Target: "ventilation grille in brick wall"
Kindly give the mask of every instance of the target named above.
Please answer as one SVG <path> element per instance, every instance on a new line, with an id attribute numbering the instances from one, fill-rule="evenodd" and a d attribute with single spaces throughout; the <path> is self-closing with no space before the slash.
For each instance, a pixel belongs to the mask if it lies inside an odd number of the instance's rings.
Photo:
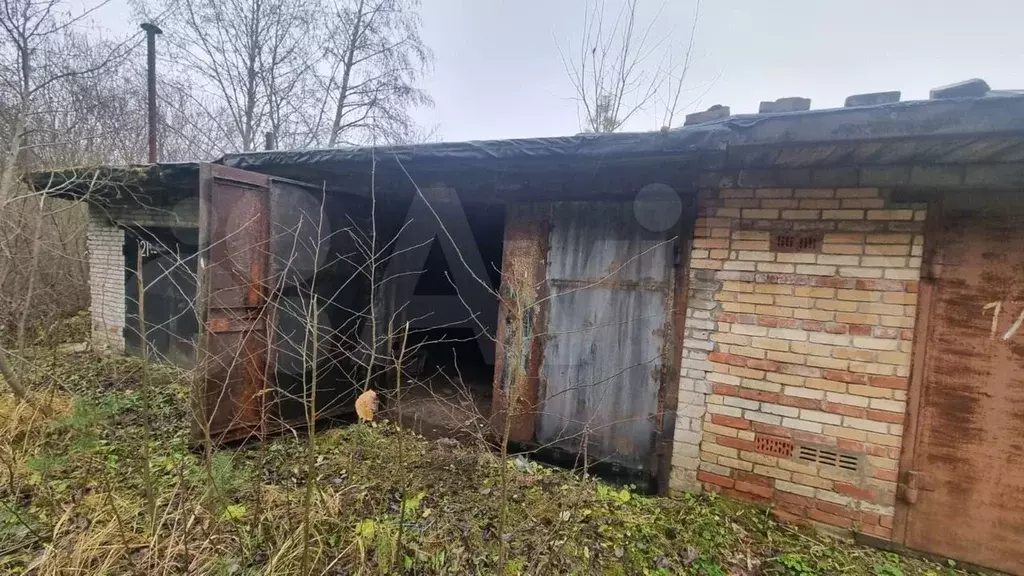
<path id="1" fill-rule="evenodd" d="M 786 439 L 769 436 L 757 435 L 755 438 L 755 450 L 758 452 L 788 458 L 792 456 L 793 446 L 792 442 Z"/>
<path id="2" fill-rule="evenodd" d="M 777 232 L 771 236 L 771 250 L 775 252 L 800 253 L 816 253 L 821 251 L 823 236 L 820 232 L 811 232 L 807 233 L 795 232 Z"/>
<path id="3" fill-rule="evenodd" d="M 830 448 L 810 445 L 801 445 L 796 448 L 798 459 L 823 465 L 851 471 L 858 471 L 860 467 L 860 459 L 858 455 L 838 451 Z"/>

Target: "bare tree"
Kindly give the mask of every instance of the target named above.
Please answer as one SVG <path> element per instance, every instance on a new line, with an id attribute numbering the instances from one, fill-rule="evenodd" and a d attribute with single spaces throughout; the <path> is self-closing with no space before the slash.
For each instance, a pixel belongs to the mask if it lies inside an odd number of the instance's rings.
<path id="1" fill-rule="evenodd" d="M 433 104 L 426 93 L 414 86 L 433 61 L 432 53 L 424 44 L 419 34 L 418 0 L 330 0 L 325 7 L 331 15 L 325 30 L 325 58 L 318 68 L 317 88 L 322 98 L 312 126 L 317 143 L 329 146 L 366 142 L 375 137 L 385 141 L 402 141 L 410 136 L 414 128 L 409 112 L 410 107 Z"/>
<path id="2" fill-rule="evenodd" d="M 139 11 L 162 23 L 169 48 L 166 76 L 182 95 L 186 93 L 207 105 L 197 115 L 228 151 L 256 149 L 265 131 L 273 131 L 282 147 L 332 146 L 380 141 L 405 141 L 418 134 L 409 112 L 412 107 L 433 103 L 416 84 L 433 59 L 419 35 L 418 0 L 228 0 L 220 3 L 195 0 L 140 0 Z"/>
<path id="3" fill-rule="evenodd" d="M 692 99 L 689 103 L 683 100 L 683 95 L 687 93 L 686 83 L 693 60 L 694 43 L 697 31 L 697 25 L 700 18 L 701 2 L 696 0 L 694 6 L 694 15 L 689 33 L 685 40 L 685 49 L 668 49 L 665 58 L 665 62 L 661 68 L 666 77 L 658 100 L 658 105 L 661 109 L 661 126 L 670 128 L 675 124 L 678 113 L 693 104 L 697 98 Z"/>
<path id="4" fill-rule="evenodd" d="M 102 6 L 104 2 L 75 14 L 71 13 L 69 6 L 60 0 L 3 0 L 0 4 L 0 87 L 3 101 L 13 103 L 6 118 L 7 145 L 4 151 L 0 181 L 0 200 L 6 200 L 12 191 L 24 150 L 34 144 L 30 141 L 40 133 L 46 139 L 46 127 L 38 124 L 37 119 L 54 111 L 36 107 L 46 91 L 77 80 L 95 77 L 112 63 L 125 57 L 130 49 L 127 42 L 106 44 L 99 50 L 93 50 L 93 43 L 75 30 L 94 10 Z"/>
<path id="5" fill-rule="evenodd" d="M 690 66 L 696 20 L 684 47 L 680 48 L 672 37 L 653 37 L 658 14 L 644 25 L 638 18 L 638 0 L 628 0 L 613 16 L 607 12 L 605 0 L 595 0 L 588 4 L 584 17 L 582 35 L 578 47 L 568 55 L 559 48 L 566 73 L 573 86 L 582 129 L 596 133 L 617 131 L 640 113 L 659 104 L 665 107 L 663 118 L 666 126 L 670 126 L 681 104 L 684 82 Z"/>
<path id="6" fill-rule="evenodd" d="M 141 32 L 124 39 L 109 39 L 92 27 L 90 16 L 103 2 L 88 5 L 54 0 L 0 0 L 0 139 L 5 145 L 0 156 L 0 340 L 13 361 L 26 343 L 59 318 L 86 307 L 89 294 L 81 289 L 88 275 L 85 253 L 86 206 L 51 197 L 77 180 L 100 178 L 98 171 L 86 168 L 64 171 L 62 180 L 27 184 L 20 175 L 33 170 L 141 162 L 145 160 L 145 69 L 133 48 L 139 44 Z M 204 112 L 204 103 L 172 84 L 161 84 L 164 158 L 179 159 L 213 156 L 223 149 Z M 21 362 L 13 362 L 15 374 Z"/>
<path id="7" fill-rule="evenodd" d="M 143 3 L 138 6 L 140 11 L 163 25 L 170 58 L 164 61 L 169 69 L 166 74 L 177 77 L 179 86 L 191 85 L 197 94 L 206 93 L 214 105 L 209 115 L 223 140 L 230 142 L 232 149 L 251 150 L 258 146 L 263 132 L 281 122 L 284 114 L 283 104 L 291 99 L 300 77 L 307 72 L 313 44 L 307 34 L 313 13 L 308 2 L 294 2 L 286 0 L 229 0 L 222 2 L 190 0 L 162 0 L 151 4 Z"/>
<path id="8" fill-rule="evenodd" d="M 40 165 L 49 155 L 75 143 L 76 132 L 67 128 L 77 126 L 85 106 L 76 87 L 99 77 L 105 69 L 124 58 L 130 51 L 129 42 L 108 42 L 84 36 L 80 29 L 87 23 L 89 15 L 103 3 L 75 11 L 61 0 L 5 0 L 0 3 L 0 100 L 8 104 L 0 111 L 0 130 L 6 144 L 0 157 L 0 285 L 6 293 L 11 287 L 7 280 L 15 275 L 18 285 L 16 302 L 9 303 L 16 323 L 16 346 L 20 352 L 25 347 L 27 327 L 40 284 L 38 276 L 49 222 L 60 224 L 55 217 L 60 209 L 48 204 L 40 191 L 26 188 L 17 176 L 21 171 Z M 0 369 L 8 385 L 17 396 L 28 400 L 28 393 L 21 384 L 20 361 L 13 370 L 4 352 L 0 350 Z"/>

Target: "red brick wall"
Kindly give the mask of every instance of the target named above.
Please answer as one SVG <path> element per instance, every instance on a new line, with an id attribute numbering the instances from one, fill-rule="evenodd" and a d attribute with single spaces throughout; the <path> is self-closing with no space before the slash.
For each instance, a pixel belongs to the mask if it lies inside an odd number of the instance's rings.
<path id="1" fill-rule="evenodd" d="M 702 390 L 703 416 L 698 459 L 674 458 L 675 478 L 684 478 L 696 464 L 695 478 L 703 488 L 762 503 L 773 503 L 779 517 L 855 529 L 881 537 L 891 536 L 899 453 L 902 439 L 923 237 L 924 205 L 894 204 L 888 193 L 875 188 L 799 189 L 702 190 L 691 260 L 691 289 L 688 316 L 705 311 L 709 318 L 700 330 L 687 330 L 686 350 L 702 350 L 705 355 L 684 353 L 682 390 Z M 820 232 L 822 241 L 816 250 L 794 253 L 771 250 L 772 232 Z M 799 458 L 800 447 L 854 459 L 856 471 Z M 795 451 L 788 457 L 756 450 L 757 436 L 792 442 Z M 676 446 L 681 454 L 689 446 Z"/>

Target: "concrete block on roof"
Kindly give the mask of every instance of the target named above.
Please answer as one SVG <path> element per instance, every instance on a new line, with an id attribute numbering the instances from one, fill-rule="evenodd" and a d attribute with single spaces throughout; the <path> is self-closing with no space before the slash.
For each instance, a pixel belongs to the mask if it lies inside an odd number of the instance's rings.
<path id="1" fill-rule="evenodd" d="M 684 126 L 693 125 L 729 117 L 730 115 L 730 107 L 716 104 L 712 106 L 706 111 L 689 114 L 685 116 Z"/>
<path id="2" fill-rule="evenodd" d="M 786 112 L 805 111 L 810 109 L 811 100 L 807 98 L 797 97 L 787 97 L 778 99 L 773 102 L 765 101 L 760 102 L 759 113 L 773 113 Z"/>
<path id="3" fill-rule="evenodd" d="M 845 99 L 844 107 L 852 107 L 871 106 L 899 102 L 901 97 L 901 91 L 888 91 L 880 92 L 859 94 L 851 95 Z"/>
<path id="4" fill-rule="evenodd" d="M 938 87 L 931 90 L 929 94 L 930 99 L 963 98 L 985 96 L 990 90 L 989 85 L 982 79 L 975 78 L 956 83 Z"/>

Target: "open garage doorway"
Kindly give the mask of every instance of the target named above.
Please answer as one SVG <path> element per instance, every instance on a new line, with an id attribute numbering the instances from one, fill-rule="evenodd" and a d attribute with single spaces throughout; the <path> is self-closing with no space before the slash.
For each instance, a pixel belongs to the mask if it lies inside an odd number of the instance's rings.
<path id="1" fill-rule="evenodd" d="M 389 311 L 389 323 L 398 347 L 408 322 L 402 391 L 389 395 L 385 417 L 398 418 L 398 400 L 402 402 L 402 422 L 427 436 L 483 437 L 490 417 L 494 371 L 494 338 L 497 320 L 505 221 L 504 205 L 465 202 L 451 189 L 433 189 L 415 197 L 401 218 L 393 219 L 386 228 L 396 230 L 393 250 L 385 267 L 384 309 Z"/>
<path id="2" fill-rule="evenodd" d="M 496 203 L 465 203 L 452 188 L 439 188 L 373 198 L 323 189 L 230 168 L 205 166 L 202 190 L 206 208 L 201 213 L 201 246 L 206 257 L 201 303 L 206 325 L 200 368 L 207 378 L 198 394 L 202 426 L 193 433 L 219 443 L 279 429 L 309 430 L 310 421 L 332 418 L 345 419 L 354 412 L 356 397 L 366 389 L 374 389 L 383 400 L 382 417 L 397 418 L 400 405 L 403 423 L 431 436 L 470 434 L 482 437 L 489 415 L 494 367 L 494 341 L 504 233 L 504 207 Z"/>

